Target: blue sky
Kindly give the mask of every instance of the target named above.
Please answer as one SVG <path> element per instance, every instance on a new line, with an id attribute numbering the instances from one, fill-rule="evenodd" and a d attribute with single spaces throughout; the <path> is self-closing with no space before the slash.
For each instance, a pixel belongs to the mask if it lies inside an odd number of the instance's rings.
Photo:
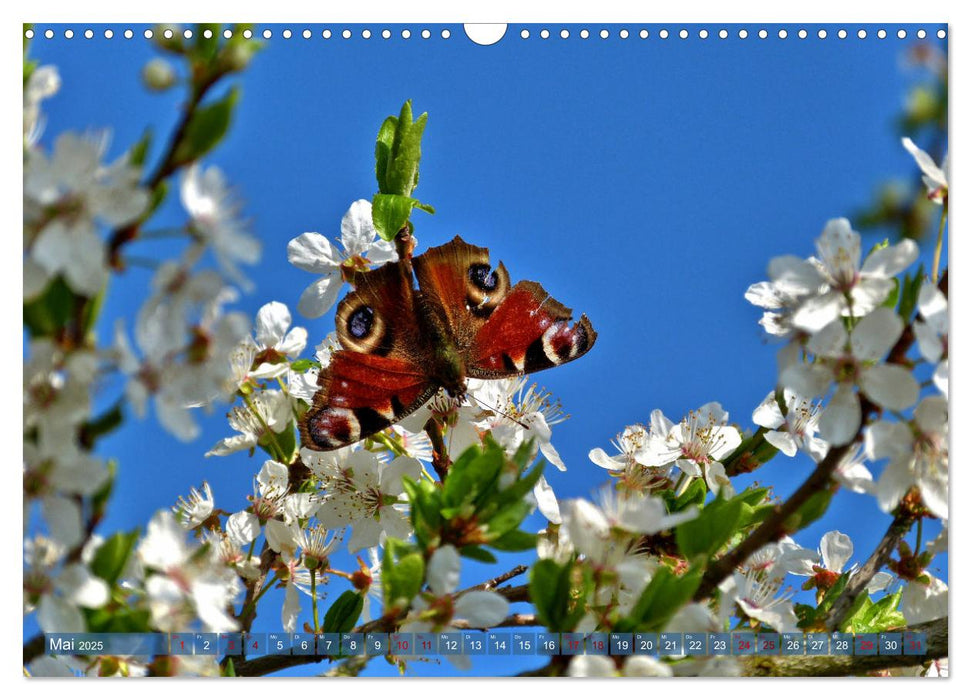
<path id="1" fill-rule="evenodd" d="M 858 38 L 815 38 L 776 38 L 778 26 L 749 25 L 749 38 L 702 39 L 657 38 L 660 27 L 648 26 L 650 39 L 618 38 L 619 26 L 608 26 L 610 39 L 557 38 L 539 39 L 540 26 L 528 25 L 532 38 L 523 41 L 515 24 L 495 47 L 477 47 L 454 25 L 449 39 L 421 39 L 416 25 L 409 40 L 379 38 L 383 25 L 369 25 L 375 37 L 349 39 L 320 37 L 321 24 L 311 40 L 280 38 L 281 25 L 247 71 L 232 81 L 243 89 L 231 134 L 205 162 L 220 166 L 244 198 L 253 231 L 265 245 L 262 263 L 249 271 L 257 289 L 239 302 L 250 315 L 271 299 L 292 307 L 312 277 L 286 263 L 286 242 L 307 230 L 335 236 L 347 205 L 374 192 L 373 141 L 381 121 L 410 97 L 417 112 L 429 112 L 418 197 L 436 207 L 436 215 L 414 215 L 419 251 L 461 235 L 505 263 L 513 279 L 535 279 L 563 303 L 589 316 L 600 337 L 587 357 L 533 377 L 559 397 L 571 418 L 554 429 L 554 442 L 569 470 L 547 474 L 560 498 L 588 495 L 606 476 L 585 455 L 658 407 L 672 420 L 708 401 L 718 400 L 742 427 L 751 427 L 751 412 L 775 383 L 775 349 L 758 326 L 759 311 L 742 298 L 748 285 L 764 279 L 769 258 L 782 254 L 808 255 L 827 218 L 849 215 L 870 201 L 879 182 L 913 177 L 914 163 L 900 145 L 894 121 L 909 86 L 922 76 L 902 61 L 910 40 Z M 104 40 L 95 25 L 95 39 L 34 39 L 31 56 L 59 67 L 64 86 L 46 105 L 45 146 L 63 129 L 112 128 L 112 156 L 122 153 L 150 124 L 159 138 L 151 154 L 157 157 L 177 117 L 183 93 L 148 94 L 140 84 L 139 69 L 157 53 L 136 27 L 136 38 Z M 239 510 L 262 460 L 241 455 L 206 459 L 202 454 L 230 430 L 219 412 L 203 419 L 203 438 L 185 446 L 147 419 L 104 441 L 101 453 L 119 459 L 120 477 L 104 532 L 140 525 L 205 479 L 211 482 L 220 508 Z M 840 492 L 824 521 L 799 535 L 800 544 L 815 548 L 823 531 L 839 529 L 853 537 L 858 561 L 867 556 L 889 521 L 869 497 Z M 113 282 L 100 331 L 106 343 L 114 318 L 133 319 L 152 272 L 135 267 Z M 812 468 L 808 460 L 779 457 L 753 476 L 785 497 Z M 503 664 L 486 659 L 476 664 L 475 673 L 502 673 L 539 664 L 518 658 Z M 172 256 L 180 249 L 170 242 L 131 245 L 133 256 Z M 333 327 L 331 314 L 319 320 L 296 319 L 317 343 Z M 279 629 L 279 605 L 270 596 L 256 630 Z M 173 196 L 156 219 L 159 228 L 185 221 Z M 463 573 L 469 585 L 482 579 L 486 570 L 470 564 Z M 450 672 L 450 666 L 415 666 L 423 676 Z M 374 673 L 397 673 L 379 661 L 372 664 Z M 755 37 L 764 26 L 771 38 Z"/>

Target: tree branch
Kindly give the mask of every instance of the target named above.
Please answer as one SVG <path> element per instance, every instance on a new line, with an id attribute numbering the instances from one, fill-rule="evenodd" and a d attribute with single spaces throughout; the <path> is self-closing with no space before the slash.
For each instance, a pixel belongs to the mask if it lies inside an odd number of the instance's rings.
<path id="1" fill-rule="evenodd" d="M 908 512 L 899 514 L 894 518 L 885 534 L 873 552 L 865 563 L 857 572 L 852 575 L 843 591 L 834 603 L 825 620 L 825 629 L 833 631 L 837 628 L 859 594 L 863 592 L 875 574 L 889 561 L 892 554 L 901 540 L 909 531 L 915 519 L 913 515 Z"/>
<path id="2" fill-rule="evenodd" d="M 927 652 L 922 655 L 826 656 L 780 656 L 742 657 L 741 662 L 744 676 L 763 676 L 784 677 L 803 676 L 827 677 L 857 675 L 894 668 L 913 666 L 948 656 L 948 618 L 943 618 L 911 627 L 907 630 L 927 633 Z"/>

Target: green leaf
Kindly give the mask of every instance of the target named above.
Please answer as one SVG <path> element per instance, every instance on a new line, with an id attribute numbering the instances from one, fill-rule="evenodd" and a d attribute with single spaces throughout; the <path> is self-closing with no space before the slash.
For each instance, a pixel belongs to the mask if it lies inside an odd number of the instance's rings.
<path id="1" fill-rule="evenodd" d="M 202 23 L 197 25 L 194 32 L 195 38 L 195 43 L 191 50 L 191 55 L 207 63 L 213 59 L 216 55 L 219 47 L 219 37 L 221 33 L 219 24 Z M 203 35 L 206 29 L 211 30 L 211 35 L 208 39 Z"/>
<path id="2" fill-rule="evenodd" d="M 23 311 L 23 321 L 32 337 L 50 336 L 54 335 L 68 324 L 72 317 L 76 298 L 74 293 L 63 279 L 58 275 L 39 296 L 24 304 Z"/>
<path id="3" fill-rule="evenodd" d="M 462 556 L 485 563 L 492 564 L 496 563 L 497 561 L 496 557 L 486 549 L 475 545 L 468 545 L 461 548 L 459 551 Z"/>
<path id="4" fill-rule="evenodd" d="M 521 530 L 512 530 L 507 532 L 497 539 L 490 541 L 488 546 L 500 551 L 521 551 L 535 549 L 537 541 L 537 536 L 532 533 L 525 532 Z"/>
<path id="5" fill-rule="evenodd" d="M 675 497 L 670 505 L 671 512 L 681 512 L 693 505 L 700 507 L 704 502 L 707 492 L 706 484 L 704 479 L 694 479 L 680 496 Z"/>
<path id="6" fill-rule="evenodd" d="M 896 278 L 891 278 L 893 283 L 893 287 L 890 291 L 885 299 L 882 303 L 881 306 L 892 309 L 896 308 L 897 305 L 901 287 L 899 280 Z"/>
<path id="7" fill-rule="evenodd" d="M 234 664 L 232 657 L 227 657 L 225 664 L 219 675 L 222 677 L 236 677 L 235 669 Z"/>
<path id="8" fill-rule="evenodd" d="M 666 567 L 659 568 L 632 608 L 624 625 L 630 628 L 621 631 L 655 631 L 661 629 L 682 606 L 689 602 L 700 584 L 704 568 L 699 566 L 692 568 L 681 577 L 677 577 Z"/>
<path id="9" fill-rule="evenodd" d="M 448 506 L 456 506 L 475 502 L 481 494 L 486 493 L 494 487 L 505 461 L 504 453 L 498 445 L 491 444 L 481 451 L 474 446 L 467 449 L 450 468 L 442 488 L 443 503 Z"/>
<path id="10" fill-rule="evenodd" d="M 923 283 L 925 274 L 922 262 L 914 276 L 906 275 L 899 295 L 900 299 L 900 305 L 898 310 L 898 314 L 906 324 L 910 322 L 917 305 L 920 289 Z"/>
<path id="11" fill-rule="evenodd" d="M 540 459 L 530 472 L 520 478 L 507 488 L 500 492 L 494 501 L 500 507 L 507 504 L 521 501 L 531 492 L 542 476 L 545 466 L 544 462 Z"/>
<path id="12" fill-rule="evenodd" d="M 387 193 L 410 196 L 418 184 L 419 176 L 418 172 L 421 155 L 421 141 L 428 116 L 425 112 L 417 120 L 413 120 L 411 101 L 407 100 L 403 105 L 397 121 L 392 144 L 392 152 L 387 167 L 386 177 Z"/>
<path id="13" fill-rule="evenodd" d="M 392 240 L 407 223 L 415 207 L 427 212 L 431 209 L 430 213 L 434 213 L 434 210 L 411 197 L 393 194 L 375 194 L 372 203 L 372 221 L 376 230 L 384 240 Z"/>
<path id="14" fill-rule="evenodd" d="M 98 416 L 83 424 L 81 428 L 80 442 L 87 447 L 93 447 L 98 439 L 112 432 L 122 425 L 124 420 L 123 406 L 125 401 L 120 398 L 114 405 Z"/>
<path id="15" fill-rule="evenodd" d="M 129 532 L 122 532 L 116 533 L 106 540 L 96 551 L 91 561 L 90 570 L 96 576 L 104 580 L 110 586 L 114 585 L 124 571 L 129 558 L 137 542 L 139 535 L 139 531 L 137 528 Z"/>
<path id="16" fill-rule="evenodd" d="M 743 502 L 734 499 L 729 501 L 716 500 L 703 508 L 697 518 L 683 523 L 676 528 L 676 539 L 680 550 L 686 558 L 691 559 L 699 555 L 709 557 L 721 548 L 735 533 L 740 524 L 743 512 Z"/>
<path id="17" fill-rule="evenodd" d="M 298 373 L 304 373 L 312 368 L 321 369 L 321 363 L 317 361 L 306 358 L 301 358 L 291 363 L 290 367 L 293 372 Z"/>
<path id="18" fill-rule="evenodd" d="M 387 548 L 383 570 L 383 577 L 385 588 L 385 599 L 388 605 L 393 605 L 400 601 L 410 602 L 420 591 L 424 577 L 424 561 L 421 554 L 416 552 L 403 556 L 396 561 L 387 555 L 389 550 Z"/>
<path id="19" fill-rule="evenodd" d="M 199 159 L 213 149 L 223 138 L 227 132 L 231 122 L 234 108 L 239 98 L 239 89 L 234 87 L 221 99 L 196 109 L 186 127 L 185 132 L 175 152 L 174 161 L 178 164 L 186 164 Z"/>
<path id="20" fill-rule="evenodd" d="M 139 167 L 143 166 L 146 161 L 149 149 L 150 149 L 153 137 L 153 133 L 151 127 L 146 127 L 141 138 L 132 147 L 127 154 L 130 165 Z"/>
<path id="21" fill-rule="evenodd" d="M 379 187 L 379 192 L 385 193 L 390 191 L 388 187 L 386 176 L 388 165 L 391 159 L 394 137 L 398 122 L 397 118 L 393 116 L 388 116 L 380 127 L 375 148 L 376 170 L 376 177 Z"/>
<path id="22" fill-rule="evenodd" d="M 529 593 L 539 621 L 550 630 L 559 631 L 568 631 L 571 629 L 565 625 L 569 617 L 572 563 L 561 566 L 552 560 L 543 559 L 536 562 L 530 570 Z"/>
<path id="23" fill-rule="evenodd" d="M 507 532 L 515 530 L 519 525 L 529 514 L 533 508 L 533 505 L 524 500 L 509 505 L 500 511 L 487 521 L 486 525 L 488 534 L 497 538 Z"/>
<path id="24" fill-rule="evenodd" d="M 355 626 L 363 608 L 363 596 L 356 592 L 348 590 L 344 592 L 330 607 L 326 613 L 323 624 L 323 630 L 327 633 L 341 633 L 348 632 Z"/>

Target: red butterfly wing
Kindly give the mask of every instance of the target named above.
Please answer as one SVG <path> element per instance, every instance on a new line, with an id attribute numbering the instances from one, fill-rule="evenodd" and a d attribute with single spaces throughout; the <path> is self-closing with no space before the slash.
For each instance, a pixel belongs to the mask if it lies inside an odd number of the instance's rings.
<path id="1" fill-rule="evenodd" d="M 389 263 L 377 269 L 359 274 L 355 279 L 356 288 L 339 303 L 336 315 L 337 335 L 343 349 L 333 354 L 330 364 L 321 371 L 313 404 L 300 422 L 303 446 L 317 450 L 332 450 L 355 442 L 386 428 L 419 408 L 438 388 L 428 373 L 430 349 L 423 344 L 417 320 L 411 276 L 401 263 Z"/>
<path id="2" fill-rule="evenodd" d="M 382 430 L 418 409 L 438 390 L 422 368 L 402 359 L 342 350 L 335 353 L 329 365 L 323 369 L 318 379 L 319 391 L 315 394 L 313 404 L 299 423 L 304 447 L 319 450 L 331 450 L 351 444 Z"/>
<path id="3" fill-rule="evenodd" d="M 467 365 L 468 376 L 480 378 L 491 378 L 538 371 L 574 360 L 588 352 L 595 342 L 597 335 L 586 315 L 573 324 L 571 310 L 554 299 L 537 282 L 521 281 L 509 291 L 476 334 Z"/>

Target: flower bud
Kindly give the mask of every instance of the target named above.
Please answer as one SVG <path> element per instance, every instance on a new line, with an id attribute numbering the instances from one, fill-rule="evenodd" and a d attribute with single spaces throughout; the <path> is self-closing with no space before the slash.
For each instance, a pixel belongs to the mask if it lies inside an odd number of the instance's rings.
<path id="1" fill-rule="evenodd" d="M 176 82 L 176 74 L 169 62 L 161 58 L 157 58 L 148 62 L 144 67 L 142 71 L 142 77 L 143 81 L 148 88 L 155 91 L 164 91 L 172 87 Z"/>

